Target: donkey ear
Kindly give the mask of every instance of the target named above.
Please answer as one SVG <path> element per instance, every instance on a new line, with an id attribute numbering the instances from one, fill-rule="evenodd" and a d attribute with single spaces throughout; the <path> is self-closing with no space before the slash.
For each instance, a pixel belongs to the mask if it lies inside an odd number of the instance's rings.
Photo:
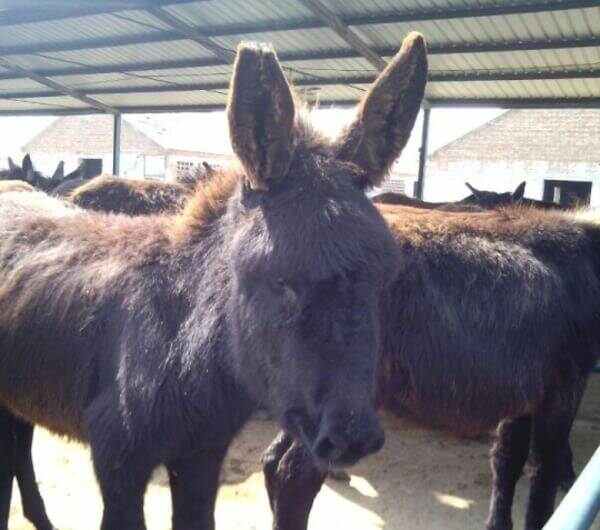
<path id="1" fill-rule="evenodd" d="M 51 178 L 52 181 L 59 181 L 63 180 L 64 176 L 64 161 L 60 161 L 54 173 Z"/>
<path id="2" fill-rule="evenodd" d="M 26 154 L 23 159 L 22 164 L 22 168 L 25 173 L 30 173 L 28 172 L 33 171 L 33 165 L 29 154 Z"/>
<path id="3" fill-rule="evenodd" d="M 359 105 L 357 118 L 342 134 L 337 143 L 338 159 L 352 161 L 363 169 L 366 175 L 365 186 L 374 186 L 379 184 L 385 177 L 390 167 L 406 145 L 418 114 L 423 97 L 427 78 L 427 56 L 424 38 L 419 33 L 413 32 L 406 37 L 400 50 L 379 76 Z"/>
<path id="4" fill-rule="evenodd" d="M 289 169 L 294 149 L 293 137 L 295 118 L 295 109 L 293 96 L 273 49 L 265 45 L 242 45 L 238 49 L 230 89 L 228 107 L 228 116 L 231 144 L 243 167 L 250 187 L 254 189 L 266 190 L 277 181 L 284 178 Z"/>
<path id="5" fill-rule="evenodd" d="M 14 162 L 11 157 L 8 157 L 8 163 L 10 171 L 15 172 L 13 171 L 17 171 L 20 169 Z"/>
<path id="6" fill-rule="evenodd" d="M 520 183 L 512 194 L 512 199 L 516 201 L 523 199 L 526 185 L 526 181 L 524 181 Z"/>
<path id="7" fill-rule="evenodd" d="M 465 184 L 469 190 L 470 190 L 473 195 L 478 196 L 480 193 L 480 191 L 470 184 L 471 183 L 465 182 Z"/>

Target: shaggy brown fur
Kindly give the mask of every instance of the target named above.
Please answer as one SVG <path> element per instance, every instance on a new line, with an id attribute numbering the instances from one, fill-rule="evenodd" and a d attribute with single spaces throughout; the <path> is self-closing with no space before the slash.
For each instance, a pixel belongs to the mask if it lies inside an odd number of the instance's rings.
<path id="1" fill-rule="evenodd" d="M 116 213 L 125 213 L 131 215 L 145 215 L 180 210 L 190 195 L 190 189 L 182 184 L 120 178 L 107 175 L 101 175 L 76 188 L 67 198 L 75 204 L 85 209 Z"/>
<path id="2" fill-rule="evenodd" d="M 400 253 L 400 272 L 390 295 L 390 303 L 383 316 L 384 343 L 379 386 L 381 404 L 460 434 L 480 433 L 498 425 L 498 435 L 491 458 L 494 475 L 488 530 L 512 530 L 511 511 L 514 489 L 531 447 L 539 462 L 532 480 L 525 530 L 540 530 L 550 517 L 565 458 L 568 453 L 568 437 L 588 376 L 600 353 L 600 220 L 585 220 L 564 213 L 541 210 L 526 206 L 479 213 L 444 212 L 381 204 L 380 209 L 392 230 Z M 316 476 L 324 477 L 291 437 L 280 436 L 265 457 L 265 470 L 276 530 L 305 530 L 316 487 Z"/>
<path id="3" fill-rule="evenodd" d="M 163 462 L 168 468 L 173 501 L 173 530 L 211 530 L 220 465 L 230 442 L 258 403 L 269 408 L 285 429 L 301 438 L 315 460 L 344 466 L 380 449 L 384 438 L 373 406 L 380 343 L 378 317 L 386 280 L 394 277 L 397 265 L 394 241 L 383 219 L 365 195 L 365 183 L 383 180 L 385 163 L 363 166 L 363 159 L 337 143 L 322 141 L 292 108 L 281 106 L 286 88 L 275 55 L 265 47 L 241 47 L 234 69 L 229 116 L 231 139 L 243 171 L 215 177 L 208 189 L 197 190 L 183 212 L 143 217 L 90 212 L 38 193 L 0 195 L 0 401 L 13 416 L 89 442 L 104 504 L 102 530 L 143 530 L 143 493 L 153 468 Z M 426 61 L 423 38 L 414 35 L 402 52 L 411 56 L 396 64 L 406 75 L 394 75 L 404 89 L 423 95 L 426 75 L 407 83 L 413 61 Z M 394 107 L 408 101 L 418 107 L 421 100 L 390 85 Z M 355 124 L 363 136 L 380 129 L 377 114 Z M 405 143 L 396 141 L 380 145 L 383 159 L 394 159 Z M 14 469 L 0 458 L 0 479 L 12 480 Z M 0 511 L 6 504 L 6 491 L 0 488 Z M 418 109 L 405 107 L 409 122 Z M 284 141 L 290 122 L 295 124 Z M 257 91 L 257 78 L 264 82 Z"/>

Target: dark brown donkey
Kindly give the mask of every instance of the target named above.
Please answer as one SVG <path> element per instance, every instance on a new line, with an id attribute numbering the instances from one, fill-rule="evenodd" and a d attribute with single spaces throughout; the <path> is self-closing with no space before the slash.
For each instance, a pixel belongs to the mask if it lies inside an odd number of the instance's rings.
<path id="1" fill-rule="evenodd" d="M 107 175 L 102 175 L 94 178 L 73 190 L 67 197 L 72 202 L 82 208 L 99 211 L 117 213 L 125 213 L 129 215 L 145 215 L 153 213 L 170 212 L 180 210 L 193 191 L 190 187 L 181 184 L 156 181 L 125 179 Z"/>
<path id="2" fill-rule="evenodd" d="M 484 432 L 497 425 L 497 438 L 490 458 L 494 477 L 487 530 L 511 530 L 511 509 L 516 485 L 529 452 L 530 440 L 539 462 L 532 479 L 525 526 L 526 530 L 541 530 L 552 513 L 569 434 L 587 379 L 600 350 L 600 224 L 576 219 L 573 214 L 518 207 L 495 212 L 473 213 L 449 213 L 386 205 L 382 209 L 398 244 L 401 271 L 391 291 L 389 305 L 382 310 L 383 348 L 379 386 L 382 406 L 401 408 L 429 423 L 463 433 Z M 312 456 L 288 435 L 281 434 L 264 457 L 266 478 L 277 530 L 305 530 L 312 501 L 322 485 L 326 468 L 315 466 Z"/>
<path id="3" fill-rule="evenodd" d="M 272 50 L 264 47 L 242 46 L 236 60 L 228 110 L 232 144 L 244 170 L 239 174 L 219 174 L 190 200 L 182 213 L 167 216 L 131 217 L 84 211 L 35 193 L 0 195 L 0 403 L 15 416 L 89 443 L 104 504 L 102 530 L 143 530 L 143 494 L 152 469 L 164 462 L 171 478 L 174 530 L 211 529 L 220 465 L 232 438 L 258 403 L 268 407 L 286 430 L 302 438 L 316 460 L 345 466 L 382 447 L 384 437 L 373 406 L 378 358 L 380 297 L 390 289 L 383 279 L 395 277 L 398 264 L 395 243 L 384 220 L 364 194 L 364 189 L 379 182 L 406 142 L 416 118 L 425 85 L 424 42 L 414 34 L 363 105 L 361 117 L 336 144 L 328 142 L 315 133 L 296 111 L 293 96 Z M 4 478 L 14 470 L 8 461 L 0 460 Z"/>

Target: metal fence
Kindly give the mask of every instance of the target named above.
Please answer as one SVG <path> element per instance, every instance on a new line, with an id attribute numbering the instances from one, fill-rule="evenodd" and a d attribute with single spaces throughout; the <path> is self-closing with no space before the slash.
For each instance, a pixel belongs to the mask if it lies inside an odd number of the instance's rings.
<path id="1" fill-rule="evenodd" d="M 600 446 L 596 451 L 575 483 L 556 510 L 549 522 L 545 525 L 544 530 L 589 530 L 600 509 Z"/>

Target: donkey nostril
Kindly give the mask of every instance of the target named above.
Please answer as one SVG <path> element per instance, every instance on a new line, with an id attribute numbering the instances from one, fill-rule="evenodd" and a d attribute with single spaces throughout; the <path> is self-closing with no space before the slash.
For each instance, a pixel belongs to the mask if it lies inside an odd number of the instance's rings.
<path id="1" fill-rule="evenodd" d="M 347 446 L 345 444 L 335 443 L 330 436 L 323 436 L 318 441 L 315 447 L 315 453 L 318 458 L 331 461 L 336 460 L 345 450 Z"/>

